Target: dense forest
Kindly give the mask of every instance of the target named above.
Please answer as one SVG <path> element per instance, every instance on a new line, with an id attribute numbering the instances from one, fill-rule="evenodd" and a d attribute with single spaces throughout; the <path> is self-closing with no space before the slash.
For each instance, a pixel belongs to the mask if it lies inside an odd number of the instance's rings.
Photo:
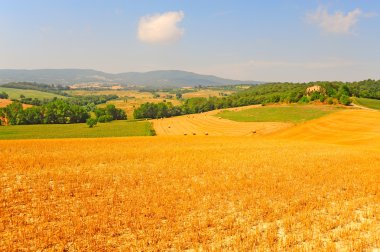
<path id="1" fill-rule="evenodd" d="M 380 80 L 366 80 L 364 81 L 343 83 L 345 82 L 322 82 L 300 83 L 273 83 L 254 85 L 247 89 L 233 94 L 229 96 L 220 98 L 216 97 L 204 98 L 192 98 L 184 100 L 183 104 L 179 106 L 174 106 L 170 103 L 147 103 L 142 105 L 134 111 L 134 118 L 157 118 L 204 112 L 216 109 L 235 107 L 258 104 L 279 103 L 307 103 L 316 101 L 328 104 L 335 104 L 339 103 L 345 105 L 349 105 L 351 101 L 350 97 L 359 97 L 376 99 L 380 99 Z M 307 87 L 320 86 L 320 91 L 313 92 L 306 94 Z"/>

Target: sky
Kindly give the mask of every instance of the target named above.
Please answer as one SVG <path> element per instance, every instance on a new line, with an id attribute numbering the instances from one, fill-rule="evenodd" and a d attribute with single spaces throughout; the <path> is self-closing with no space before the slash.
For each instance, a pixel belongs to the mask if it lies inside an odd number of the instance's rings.
<path id="1" fill-rule="evenodd" d="M 274 81 L 291 81 L 304 82 L 322 80 L 356 81 L 366 79 L 380 79 L 380 1 L 362 0 L 265 0 L 163 0 L 157 1 L 147 0 L 0 0 L 0 69 L 35 69 L 76 68 L 93 69 L 113 73 L 137 71 L 142 72 L 157 70 L 182 70 L 239 80 Z"/>

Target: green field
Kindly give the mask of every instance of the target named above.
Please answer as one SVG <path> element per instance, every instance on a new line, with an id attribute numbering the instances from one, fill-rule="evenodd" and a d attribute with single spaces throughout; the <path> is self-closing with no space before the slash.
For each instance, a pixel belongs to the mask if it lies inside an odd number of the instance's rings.
<path id="1" fill-rule="evenodd" d="M 0 139 L 39 139 L 62 138 L 90 138 L 113 137 L 140 136 L 147 136 L 151 135 L 151 130 L 152 128 L 151 123 L 139 121 L 114 121 L 109 123 L 98 123 L 94 128 L 90 128 L 85 124 L 52 124 L 30 125 L 4 126 L 0 126 Z"/>
<path id="2" fill-rule="evenodd" d="M 333 112 L 339 109 L 339 108 L 331 106 L 321 106 L 299 105 L 292 105 L 288 106 L 280 106 L 266 107 L 264 106 L 235 112 L 226 110 L 219 113 L 214 116 L 235 121 L 244 122 L 287 122 L 298 123 L 318 118 Z"/>
<path id="3" fill-rule="evenodd" d="M 66 98 L 66 97 L 51 93 L 43 92 L 35 90 L 18 89 L 1 87 L 0 85 L 0 93 L 3 92 L 4 92 L 8 94 L 10 99 L 19 99 L 21 94 L 28 98 L 32 98 L 45 99 L 43 98 L 51 99 L 55 97 L 60 98 Z"/>
<path id="4" fill-rule="evenodd" d="M 355 103 L 362 106 L 373 109 L 380 110 L 380 100 L 364 98 L 354 98 L 354 103 Z"/>

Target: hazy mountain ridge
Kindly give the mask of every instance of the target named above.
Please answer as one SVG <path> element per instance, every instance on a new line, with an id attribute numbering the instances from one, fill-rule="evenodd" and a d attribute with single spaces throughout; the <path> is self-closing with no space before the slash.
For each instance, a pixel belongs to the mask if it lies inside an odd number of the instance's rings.
<path id="1" fill-rule="evenodd" d="M 50 84 L 71 85 L 79 83 L 87 83 L 94 82 L 107 84 L 130 85 L 154 87 L 179 87 L 200 85 L 207 86 L 214 86 L 238 84 L 257 84 L 257 81 L 245 81 L 226 79 L 210 75 L 203 75 L 185 71 L 175 70 L 164 70 L 145 72 L 130 72 L 114 74 L 107 73 L 90 69 L 49 69 L 27 70 L 22 70 L 0 69 L 0 84 L 3 84 L 11 82 L 21 82 L 25 81 L 30 82 L 34 82 Z"/>

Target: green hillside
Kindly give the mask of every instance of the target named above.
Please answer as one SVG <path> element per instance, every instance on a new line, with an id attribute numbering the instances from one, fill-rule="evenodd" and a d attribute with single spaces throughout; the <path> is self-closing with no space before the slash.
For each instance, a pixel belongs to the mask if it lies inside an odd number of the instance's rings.
<path id="1" fill-rule="evenodd" d="M 235 121 L 244 122 L 289 122 L 298 123 L 318 118 L 333 112 L 337 110 L 338 108 L 331 106 L 296 105 L 290 105 L 288 106 L 284 106 L 262 107 L 255 108 L 238 111 L 237 112 L 225 110 L 215 115 L 216 116 Z"/>
<path id="2" fill-rule="evenodd" d="M 354 101 L 354 103 L 368 108 L 380 110 L 380 100 L 364 98 L 355 98 Z"/>
<path id="3" fill-rule="evenodd" d="M 93 128 L 89 128 L 85 123 L 71 124 L 51 124 L 29 125 L 4 126 L 0 128 L 0 139 L 39 139 L 62 138 L 91 138 L 114 137 L 141 136 L 148 136 L 152 135 L 152 128 L 151 123 L 147 122 L 133 121 L 131 122 L 123 120 L 115 121 L 108 123 L 99 123 Z"/>
<path id="4" fill-rule="evenodd" d="M 55 97 L 60 98 L 66 98 L 66 97 L 55 94 L 43 92 L 35 90 L 18 89 L 1 87 L 0 85 L 0 93 L 3 92 L 7 93 L 8 94 L 10 99 L 19 99 L 20 97 L 20 95 L 24 95 L 26 97 L 30 98 L 47 99 L 51 99 Z"/>

